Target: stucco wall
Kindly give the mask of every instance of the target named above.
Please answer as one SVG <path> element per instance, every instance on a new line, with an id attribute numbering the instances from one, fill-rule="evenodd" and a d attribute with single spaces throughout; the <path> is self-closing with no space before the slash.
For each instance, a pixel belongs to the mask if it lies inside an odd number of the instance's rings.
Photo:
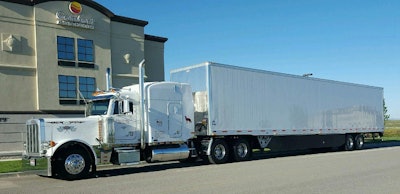
<path id="1" fill-rule="evenodd" d="M 33 29 L 33 23 L 32 19 L 33 13 L 29 6 L 19 5 L 0 1 L 0 74 L 0 111 L 12 111 L 35 110 L 37 109 L 37 99 L 36 90 L 37 90 L 35 69 L 36 65 L 35 60 L 35 53 L 34 49 L 35 45 Z M 7 40 L 11 38 L 14 39 L 10 42 Z"/>

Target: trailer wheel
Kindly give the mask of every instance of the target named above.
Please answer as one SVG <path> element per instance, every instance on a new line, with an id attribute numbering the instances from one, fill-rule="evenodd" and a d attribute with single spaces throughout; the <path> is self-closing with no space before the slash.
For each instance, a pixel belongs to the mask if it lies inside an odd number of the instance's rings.
<path id="1" fill-rule="evenodd" d="M 364 145 L 364 135 L 362 134 L 358 134 L 355 138 L 355 149 L 358 150 L 362 149 Z"/>
<path id="2" fill-rule="evenodd" d="M 239 138 L 241 139 L 236 140 L 233 145 L 233 159 L 238 162 L 241 161 L 245 161 L 250 159 L 251 157 L 251 151 L 252 153 L 251 147 L 248 141 L 245 139 Z"/>
<path id="3" fill-rule="evenodd" d="M 90 164 L 91 164 L 90 157 L 86 151 L 79 149 L 73 149 L 71 150 L 67 150 L 65 153 L 61 153 L 61 154 L 56 161 L 56 169 L 55 169 L 60 177 L 61 178 L 69 180 L 79 179 L 84 177 L 88 175 L 89 174 Z"/>
<path id="4" fill-rule="evenodd" d="M 211 148 L 211 152 L 209 156 L 208 157 L 209 162 L 215 164 L 220 164 L 225 163 L 228 161 L 229 157 L 229 151 L 228 144 L 222 139 L 215 139 L 212 143 Z"/>
<path id="5" fill-rule="evenodd" d="M 355 145 L 354 144 L 354 139 L 352 135 L 348 134 L 347 136 L 346 134 L 345 141 L 344 150 L 346 151 L 350 151 L 354 150 Z"/>

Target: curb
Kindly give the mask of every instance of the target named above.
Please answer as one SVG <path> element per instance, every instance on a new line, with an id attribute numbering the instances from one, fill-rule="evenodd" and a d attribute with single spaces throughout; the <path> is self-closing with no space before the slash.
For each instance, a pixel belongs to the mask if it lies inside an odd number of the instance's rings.
<path id="1" fill-rule="evenodd" d="M 4 173 L 0 173 L 0 178 L 11 178 L 15 177 L 18 178 L 23 176 L 36 175 L 37 173 L 37 171 L 26 171 L 22 172 L 16 172 Z"/>

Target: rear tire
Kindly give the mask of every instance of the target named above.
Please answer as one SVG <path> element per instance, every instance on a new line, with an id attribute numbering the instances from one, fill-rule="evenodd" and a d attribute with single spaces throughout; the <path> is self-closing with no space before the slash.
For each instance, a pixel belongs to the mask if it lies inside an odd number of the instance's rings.
<path id="1" fill-rule="evenodd" d="M 346 134 L 345 141 L 344 150 L 346 151 L 350 151 L 354 150 L 355 145 L 354 141 L 354 137 L 352 135 L 348 134 L 347 136 Z"/>
<path id="2" fill-rule="evenodd" d="M 208 157 L 209 162 L 213 164 L 220 164 L 225 163 L 228 161 L 229 157 L 229 149 L 228 145 L 225 140 L 221 139 L 214 139 L 212 142 L 210 155 Z"/>
<path id="3" fill-rule="evenodd" d="M 358 134 L 355 138 L 355 149 L 357 150 L 361 150 L 363 148 L 364 144 L 364 135 L 362 134 Z"/>
<path id="4" fill-rule="evenodd" d="M 71 180 L 80 179 L 85 177 L 88 176 L 91 164 L 91 162 L 89 154 L 85 151 L 81 149 L 74 149 L 70 150 L 66 150 L 66 152 L 65 153 L 61 153 L 59 157 L 58 156 L 55 162 L 55 170 L 59 177 L 63 179 Z"/>
<path id="5" fill-rule="evenodd" d="M 252 151 L 251 147 L 248 141 L 245 139 L 239 138 L 241 139 L 236 140 L 233 145 L 233 157 L 234 161 L 238 161 L 237 162 L 249 160 L 251 159 L 251 155 Z"/>

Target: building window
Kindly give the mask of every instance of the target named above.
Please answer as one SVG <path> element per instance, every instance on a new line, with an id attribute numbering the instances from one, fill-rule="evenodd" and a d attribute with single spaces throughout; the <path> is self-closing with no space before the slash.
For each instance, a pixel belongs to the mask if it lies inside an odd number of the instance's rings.
<path id="1" fill-rule="evenodd" d="M 75 53 L 74 39 L 72 38 L 57 36 L 57 43 L 58 59 L 63 60 L 75 60 L 75 56 L 74 53 Z"/>
<path id="2" fill-rule="evenodd" d="M 75 50 L 75 39 L 67 37 L 57 36 L 57 41 L 58 63 L 59 66 L 77 67 L 88 68 L 95 68 L 94 59 L 94 47 L 93 40 L 77 39 L 77 53 Z"/>
<path id="3" fill-rule="evenodd" d="M 91 97 L 93 92 L 95 91 L 95 78 L 91 77 L 79 77 L 79 89 L 84 98 L 86 98 L 86 99 Z"/>
<path id="4" fill-rule="evenodd" d="M 78 47 L 78 61 L 93 62 L 93 41 L 91 40 L 77 39 Z"/>
<path id="5" fill-rule="evenodd" d="M 71 98 L 75 99 L 77 98 L 76 89 L 76 78 L 75 76 L 71 76 L 59 75 L 59 97 L 62 98 Z"/>
<path id="6" fill-rule="evenodd" d="M 96 86 L 95 78 L 91 77 L 79 77 L 78 80 L 76 76 L 59 75 L 59 100 L 60 104 L 71 104 L 75 105 L 84 104 L 84 99 L 90 98 L 95 90 Z M 79 89 L 78 91 L 77 85 L 79 85 Z M 77 94 L 80 93 L 79 95 Z"/>

